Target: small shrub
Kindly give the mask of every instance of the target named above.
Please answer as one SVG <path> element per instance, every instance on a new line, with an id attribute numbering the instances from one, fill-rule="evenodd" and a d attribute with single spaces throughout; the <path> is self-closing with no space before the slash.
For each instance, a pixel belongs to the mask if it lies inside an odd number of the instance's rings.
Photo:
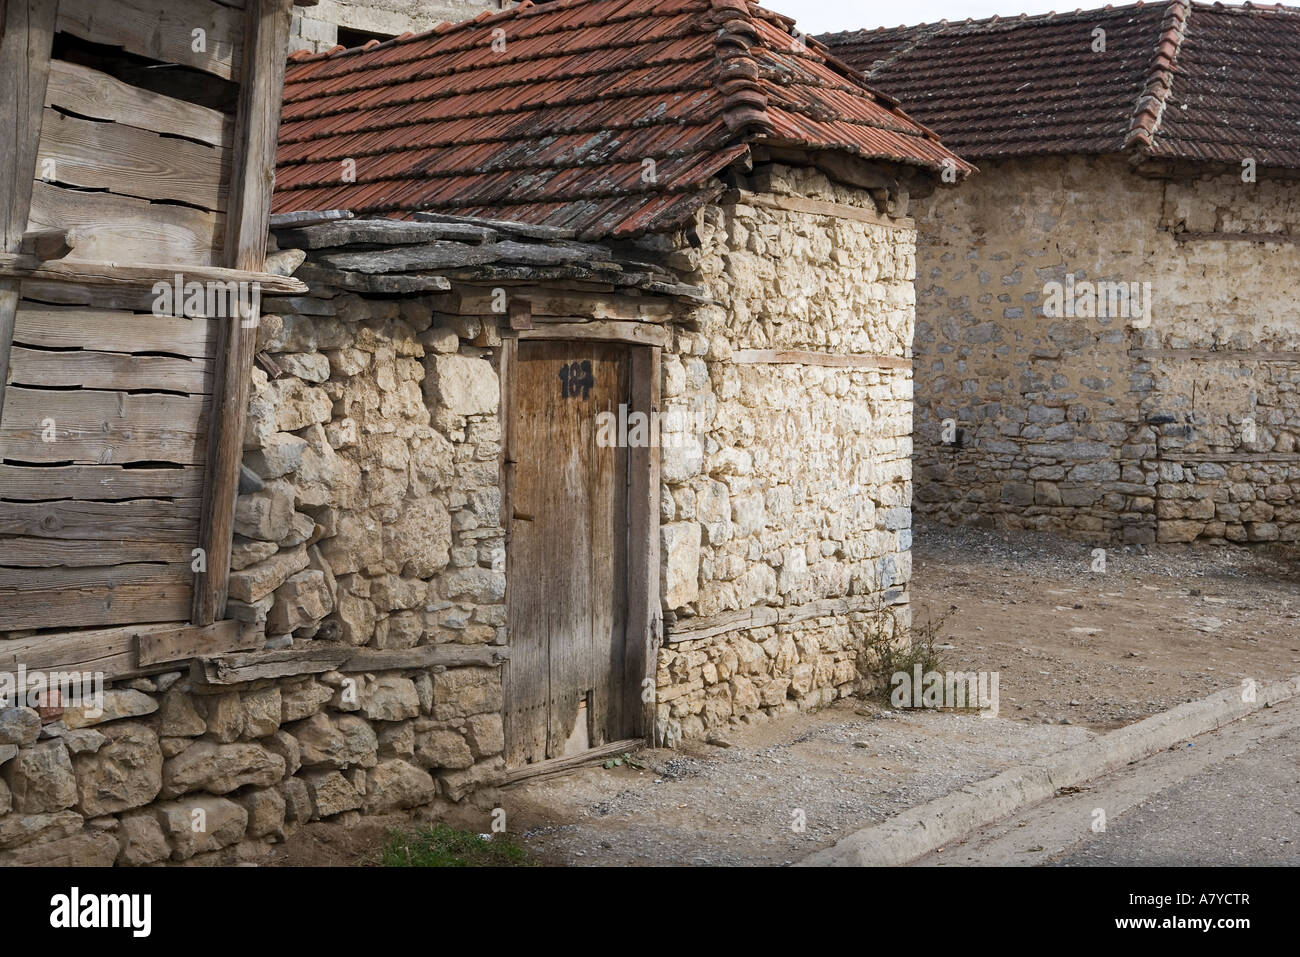
<path id="1" fill-rule="evenodd" d="M 933 671 L 942 672 L 946 670 L 943 653 L 937 646 L 948 621 L 956 611 L 955 605 L 936 618 L 928 617 L 924 623 L 913 626 L 910 632 L 904 631 L 892 607 L 888 606 L 876 606 L 868 626 L 862 653 L 858 656 L 858 669 L 867 692 L 877 694 L 888 702 L 891 689 L 891 677 L 900 672 L 911 673 L 918 664 L 923 674 Z"/>

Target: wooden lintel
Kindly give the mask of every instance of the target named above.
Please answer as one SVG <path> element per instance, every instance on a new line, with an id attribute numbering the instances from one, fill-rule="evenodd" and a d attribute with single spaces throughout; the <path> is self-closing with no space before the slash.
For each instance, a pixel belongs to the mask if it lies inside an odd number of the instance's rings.
<path id="1" fill-rule="evenodd" d="M 721 205 L 747 204 L 786 211 L 831 217 L 867 223 L 885 228 L 915 229 L 915 221 L 905 216 L 895 218 L 881 215 L 874 210 L 821 200 L 771 193 L 757 193 L 746 190 L 734 189 L 725 192 L 719 201 Z"/>
<path id="2" fill-rule="evenodd" d="M 569 288 L 558 289 L 532 284 L 514 285 L 494 284 L 482 286 L 457 283 L 449 292 L 434 297 L 434 306 L 438 312 L 459 315 L 483 316 L 492 314 L 498 288 L 506 289 L 511 299 L 519 298 L 528 300 L 534 322 L 550 321 L 551 317 L 576 321 L 590 319 L 620 320 L 638 322 L 665 322 L 677 314 L 674 304 L 659 296 L 641 297 L 625 293 L 599 292 Z"/>
<path id="3" fill-rule="evenodd" d="M 733 352 L 731 361 L 737 364 L 799 364 L 846 368 L 911 368 L 912 360 L 906 357 L 898 356 L 851 354 L 838 354 L 801 350 L 772 350 L 746 349 Z"/>
<path id="4" fill-rule="evenodd" d="M 519 340 L 572 339 L 595 341 L 619 342 L 660 347 L 666 346 L 670 339 L 670 333 L 665 327 L 653 323 L 606 320 L 593 320 L 588 322 L 543 323 L 528 329 L 516 330 Z"/>

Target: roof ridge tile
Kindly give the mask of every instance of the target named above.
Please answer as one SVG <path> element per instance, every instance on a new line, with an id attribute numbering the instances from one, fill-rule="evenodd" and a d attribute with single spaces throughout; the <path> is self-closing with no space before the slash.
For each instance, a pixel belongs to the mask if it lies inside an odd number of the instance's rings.
<path id="1" fill-rule="evenodd" d="M 738 136 L 771 135 L 775 125 L 767 112 L 768 100 L 760 82 L 758 64 L 751 53 L 752 48 L 761 44 L 761 36 L 752 16 L 748 0 L 709 0 L 710 6 L 705 18 L 707 25 L 718 27 L 715 37 L 715 52 L 719 61 L 720 73 L 724 74 L 731 88 L 723 93 L 723 119 L 729 129 Z"/>
<path id="2" fill-rule="evenodd" d="M 1190 0 L 1170 0 L 1161 25 L 1161 30 L 1149 71 L 1147 81 L 1136 102 L 1130 126 L 1123 145 L 1124 150 L 1135 149 L 1134 161 L 1140 161 L 1151 148 L 1160 125 L 1172 86 L 1179 53 L 1190 21 Z"/>

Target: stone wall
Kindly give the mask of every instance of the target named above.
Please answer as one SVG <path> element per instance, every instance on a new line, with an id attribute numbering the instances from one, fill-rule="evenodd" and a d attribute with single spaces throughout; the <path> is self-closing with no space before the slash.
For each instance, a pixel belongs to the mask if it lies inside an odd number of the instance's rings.
<path id="1" fill-rule="evenodd" d="M 657 735 L 666 742 L 726 725 L 825 704 L 857 688 L 856 660 L 864 635 L 865 608 L 878 602 L 897 602 L 905 619 L 910 563 L 911 373 L 905 362 L 828 365 L 773 362 L 748 350 L 804 350 L 828 355 L 901 358 L 912 333 L 914 231 L 780 206 L 782 197 L 805 197 L 873 211 L 865 192 L 841 187 L 806 169 L 775 167 L 768 193 L 709 208 L 702 213 L 699 248 L 681 257 L 720 305 L 700 309 L 663 359 L 662 601 L 668 623 L 658 676 Z M 839 597 L 838 613 L 747 628 L 743 622 L 763 620 Z M 721 621 L 739 622 L 707 637 L 689 637 Z"/>
<path id="2" fill-rule="evenodd" d="M 426 31 L 443 22 L 457 22 L 474 17 L 484 10 L 499 11 L 504 4 L 500 0 L 319 0 L 318 5 L 305 7 L 295 6 L 290 35 L 290 51 L 306 50 L 315 53 L 327 51 L 337 45 L 339 27 L 388 36 L 397 36 L 405 32 L 418 33 Z"/>
<path id="3" fill-rule="evenodd" d="M 244 491 L 237 503 L 229 614 L 264 628 L 266 649 L 329 650 L 376 649 L 371 663 L 335 668 L 286 662 L 286 676 L 218 686 L 179 672 L 135 679 L 110 689 L 104 715 L 16 708 L 0 711 L 0 863 L 230 863 L 257 859 L 304 821 L 420 808 L 430 811 L 496 779 L 503 766 L 502 688 L 498 666 L 419 667 L 420 649 L 436 644 L 476 648 L 505 644 L 505 584 L 499 486 L 499 384 L 481 321 L 465 317 L 436 318 L 428 297 L 367 298 L 315 288 L 311 297 L 264 301 L 246 437 Z M 385 668 L 383 655 L 404 654 L 413 665 Z"/>
<path id="4" fill-rule="evenodd" d="M 1279 278 L 1300 268 L 1300 245 L 1249 241 L 1243 234 L 1300 231 L 1300 198 L 1292 181 L 1265 178 L 1250 184 L 1233 174 L 1165 180 L 1138 176 L 1120 158 L 1072 158 L 985 162 L 979 174 L 958 190 L 940 191 L 918 206 L 916 510 L 947 522 L 1054 531 L 1100 542 L 1220 540 L 1252 541 L 1300 538 L 1300 474 L 1294 356 L 1300 336 L 1289 291 Z M 1065 282 L 1068 273 L 1077 281 L 1151 283 L 1150 324 L 1123 317 L 1049 317 L 1044 314 L 1044 284 Z"/>
<path id="5" fill-rule="evenodd" d="M 427 814 L 498 783 L 504 770 L 502 661 L 508 652 L 500 466 L 500 316 L 475 314 L 493 290 L 459 288 L 452 303 L 426 295 L 355 295 L 312 281 L 308 296 L 263 299 L 236 515 L 228 612 L 251 631 L 255 673 L 242 678 L 237 657 L 115 682 L 101 716 L 70 707 L 0 711 L 0 863 L 232 863 L 259 860 L 303 822 L 396 811 Z M 809 173 L 774 168 L 771 191 L 704 210 L 693 248 L 663 238 L 647 242 L 704 285 L 715 302 L 683 316 L 675 300 L 649 296 L 638 308 L 648 321 L 674 320 L 661 364 L 662 602 L 668 637 L 657 662 L 657 738 L 663 743 L 790 711 L 820 706 L 859 688 L 862 643 L 879 628 L 881 604 L 905 627 L 910 566 L 910 368 L 903 357 L 912 324 L 913 232 L 907 224 L 880 223 L 863 197 Z M 568 311 L 587 303 L 603 317 L 600 293 L 552 290 Z M 854 216 L 803 211 L 785 201 L 811 196 Z M 304 254 L 286 249 L 270 256 L 271 269 L 298 267 Z M 777 349 L 816 352 L 822 361 L 772 362 Z"/>

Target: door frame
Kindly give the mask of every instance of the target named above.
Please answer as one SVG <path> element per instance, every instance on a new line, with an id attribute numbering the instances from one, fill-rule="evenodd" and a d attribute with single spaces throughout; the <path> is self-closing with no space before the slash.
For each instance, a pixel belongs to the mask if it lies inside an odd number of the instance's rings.
<path id="1" fill-rule="evenodd" d="M 653 745 L 658 650 L 662 640 L 662 612 L 660 602 L 660 454 L 658 430 L 652 427 L 649 447 L 629 449 L 627 509 L 628 513 L 627 600 L 623 686 L 625 715 L 629 716 L 628 736 Z M 500 456 L 501 516 L 505 542 L 506 601 L 508 605 L 512 554 L 513 498 L 517 448 L 510 420 L 518 366 L 519 340 L 552 340 L 580 342 L 615 342 L 629 345 L 630 360 L 628 397 L 629 413 L 644 412 L 657 427 L 660 408 L 660 369 L 662 349 L 668 340 L 667 329 L 650 323 L 594 321 L 557 323 L 525 329 L 501 329 L 502 343 L 499 353 L 501 452 Z M 508 694 L 510 661 L 503 665 L 503 690 Z M 600 749 L 588 752 L 594 758 Z"/>

